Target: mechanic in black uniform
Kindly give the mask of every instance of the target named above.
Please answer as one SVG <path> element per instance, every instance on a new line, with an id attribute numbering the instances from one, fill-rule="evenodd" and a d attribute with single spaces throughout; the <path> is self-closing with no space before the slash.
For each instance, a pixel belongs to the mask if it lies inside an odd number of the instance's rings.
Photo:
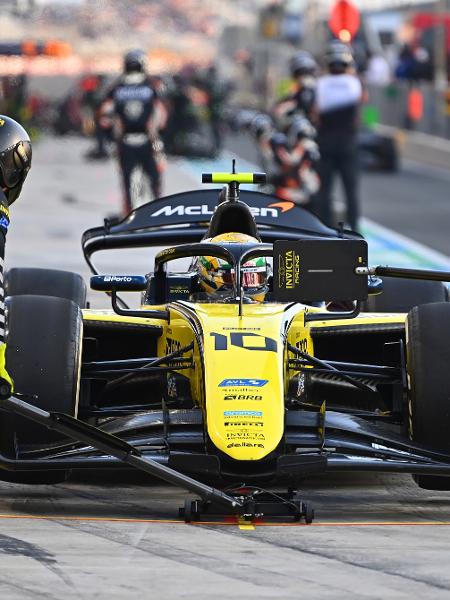
<path id="1" fill-rule="evenodd" d="M 215 153 L 219 153 L 222 150 L 224 133 L 223 128 L 223 122 L 224 106 L 228 91 L 223 81 L 220 80 L 216 65 L 211 65 L 207 70 L 205 79 L 203 85 L 207 93 L 207 105 L 209 112 L 209 119 L 214 149 Z"/>
<path id="2" fill-rule="evenodd" d="M 293 116 L 303 116 L 311 120 L 315 102 L 315 95 L 317 64 L 312 55 L 308 52 L 302 50 L 295 54 L 291 59 L 289 65 L 290 73 L 294 83 L 294 89 L 292 93 L 278 101 L 273 110 L 273 114 L 278 125 L 282 128 L 291 120 Z"/>
<path id="3" fill-rule="evenodd" d="M 347 222 L 352 230 L 357 230 L 359 215 L 358 182 L 359 171 L 357 145 L 357 133 L 359 117 L 359 110 L 363 95 L 362 85 L 355 73 L 354 59 L 350 48 L 344 43 L 336 41 L 330 44 L 325 56 L 328 73 L 318 78 L 316 90 L 316 105 L 318 137 L 317 139 L 320 153 L 319 172 L 322 187 L 313 202 L 313 211 L 328 225 L 332 225 L 332 204 L 331 193 L 334 174 L 339 173 L 343 184 L 346 201 Z"/>
<path id="4" fill-rule="evenodd" d="M 112 118 L 114 135 L 117 145 L 119 163 L 122 175 L 125 200 L 125 215 L 133 209 L 130 190 L 131 176 L 133 169 L 137 166 L 141 166 L 144 172 L 149 178 L 154 199 L 161 195 L 161 172 L 163 168 L 163 160 L 162 143 L 159 137 L 159 132 L 165 125 L 165 109 L 150 78 L 146 72 L 146 58 L 143 52 L 139 50 L 132 50 L 124 56 L 124 73 L 108 92 L 103 100 L 100 112 L 106 126 Z"/>
<path id="5" fill-rule="evenodd" d="M 18 197 L 31 165 L 32 150 L 29 136 L 21 125 L 9 117 L 0 115 L 0 247 L 0 397 L 8 397 L 13 389 L 13 383 L 5 368 L 5 321 L 3 273 L 5 250 L 6 236 L 10 221 L 9 212 L 9 207 Z"/>

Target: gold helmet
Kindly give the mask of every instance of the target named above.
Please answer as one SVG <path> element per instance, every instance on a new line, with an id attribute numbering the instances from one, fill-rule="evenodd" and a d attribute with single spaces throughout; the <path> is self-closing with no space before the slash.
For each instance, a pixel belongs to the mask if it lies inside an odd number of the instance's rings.
<path id="1" fill-rule="evenodd" d="M 235 285 L 235 271 L 232 265 L 225 260 L 216 257 L 206 256 L 199 256 L 197 262 L 197 268 L 200 286 L 211 298 L 219 300 L 229 297 Z M 268 278 L 270 274 L 270 268 L 265 257 L 258 257 L 245 262 L 241 267 L 241 284 L 244 290 L 245 297 L 262 303 L 268 290 Z M 227 246 L 232 244 L 247 245 L 254 245 L 260 243 L 256 238 L 242 233 L 231 232 L 218 235 L 205 241 Z"/>

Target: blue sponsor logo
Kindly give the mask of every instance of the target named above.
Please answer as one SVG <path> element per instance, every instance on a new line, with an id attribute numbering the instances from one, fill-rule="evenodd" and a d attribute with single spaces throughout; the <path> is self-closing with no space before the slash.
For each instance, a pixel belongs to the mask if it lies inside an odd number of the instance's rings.
<path id="1" fill-rule="evenodd" d="M 268 380 L 256 379 L 241 379 L 224 379 L 219 385 L 219 387 L 262 387 L 268 383 Z"/>
<path id="2" fill-rule="evenodd" d="M 242 417 L 240 416 L 253 417 L 262 417 L 264 412 L 260 411 L 225 411 L 224 414 L 225 417 L 237 416 Z"/>
<path id="3" fill-rule="evenodd" d="M 6 216 L 2 215 L 0 218 L 0 228 L 6 230 L 8 229 L 10 223 Z"/>

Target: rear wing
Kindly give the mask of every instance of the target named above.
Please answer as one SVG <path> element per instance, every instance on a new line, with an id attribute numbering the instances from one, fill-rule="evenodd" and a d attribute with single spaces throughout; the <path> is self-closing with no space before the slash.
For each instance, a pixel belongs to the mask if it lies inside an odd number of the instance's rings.
<path id="1" fill-rule="evenodd" d="M 199 242 L 207 231 L 210 220 L 218 203 L 221 189 L 206 189 L 175 194 L 150 202 L 135 209 L 120 223 L 112 224 L 106 220 L 103 227 L 98 227 L 87 230 L 82 237 L 82 248 L 87 263 L 93 273 L 97 273 L 90 259 L 93 253 L 102 250 L 124 248 L 151 247 Z M 313 214 L 289 201 L 283 201 L 274 196 L 254 191 L 240 190 L 240 200 L 248 205 L 256 221 L 262 241 L 270 243 L 277 240 L 319 238 L 339 239 L 362 239 L 359 234 L 349 231 L 340 232 L 325 225 Z"/>

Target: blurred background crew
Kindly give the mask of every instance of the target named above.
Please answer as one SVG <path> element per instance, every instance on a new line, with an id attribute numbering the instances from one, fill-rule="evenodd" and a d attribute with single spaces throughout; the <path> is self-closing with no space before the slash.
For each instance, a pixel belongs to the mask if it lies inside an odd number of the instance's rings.
<path id="1" fill-rule="evenodd" d="M 290 59 L 289 68 L 293 83 L 293 89 L 291 93 L 280 100 L 274 108 L 273 113 L 276 120 L 280 126 L 295 115 L 299 115 L 311 119 L 315 98 L 317 63 L 309 52 L 301 50 Z"/>
<path id="2" fill-rule="evenodd" d="M 29 136 L 23 127 L 14 120 L 4 115 L 0 115 L 0 242 L 0 387 L 12 390 L 12 383 L 5 367 L 5 320 L 3 274 L 6 238 L 7 231 L 10 224 L 9 207 L 19 196 L 23 185 L 31 166 L 32 150 Z"/>
<path id="3" fill-rule="evenodd" d="M 204 88 L 207 94 L 207 105 L 209 113 L 209 119 L 211 130 L 213 145 L 215 153 L 219 153 L 223 146 L 224 130 L 223 118 L 224 106 L 227 95 L 227 90 L 222 80 L 220 79 L 215 65 L 211 65 L 207 70 L 204 82 Z"/>
<path id="4" fill-rule="evenodd" d="M 258 153 L 258 161 L 262 169 L 267 175 L 267 183 L 265 191 L 274 195 L 283 200 L 289 201 L 310 209 L 311 197 L 318 192 L 320 184 L 317 169 L 319 158 L 318 146 L 315 140 L 316 136 L 316 130 L 309 120 L 304 116 L 294 115 L 282 130 L 275 127 L 274 119 L 268 114 L 244 109 L 233 114 L 229 121 L 231 131 L 249 134 L 254 140 Z"/>
<path id="5" fill-rule="evenodd" d="M 328 72 L 318 79 L 316 93 L 316 105 L 319 149 L 320 153 L 319 174 L 322 187 L 314 201 L 314 210 L 326 224 L 332 225 L 332 201 L 331 194 L 334 175 L 339 174 L 343 184 L 346 203 L 346 220 L 351 229 L 357 230 L 359 214 L 358 181 L 358 161 L 357 138 L 359 111 L 363 94 L 361 82 L 355 74 L 355 66 L 351 50 L 346 44 L 336 41 L 331 43 L 325 55 L 326 68 Z"/>
<path id="6" fill-rule="evenodd" d="M 176 73 L 170 80 L 167 91 L 168 105 L 169 106 L 167 124 L 163 133 L 164 144 L 167 152 L 175 154 L 182 151 L 185 145 L 185 138 L 193 131 L 197 128 L 195 113 L 189 93 L 189 82 L 183 73 Z"/>
<path id="7" fill-rule="evenodd" d="M 111 135 L 111 128 L 102 127 L 100 121 L 101 116 L 99 110 L 101 106 L 105 92 L 105 83 L 106 77 L 102 74 L 85 76 L 79 84 L 83 92 L 82 99 L 82 105 L 88 112 L 93 122 L 93 132 L 95 140 L 95 146 L 86 153 L 86 158 L 95 159 L 106 159 L 109 155 L 107 149 L 107 145 Z"/>
<path id="8" fill-rule="evenodd" d="M 311 197 L 318 191 L 320 183 L 317 171 L 317 164 L 319 160 L 319 154 L 315 138 L 316 132 L 309 120 L 301 116 L 295 116 L 285 133 L 275 133 L 270 140 L 270 145 L 273 155 L 274 168 L 268 172 L 268 181 L 273 184 L 275 195 L 281 199 L 291 201 L 298 205 L 309 208 Z"/>
<path id="9" fill-rule="evenodd" d="M 144 53 L 138 49 L 127 52 L 124 58 L 124 70 L 122 75 L 105 96 L 100 109 L 100 117 L 103 127 L 113 126 L 113 135 L 117 145 L 119 164 L 123 181 L 125 203 L 124 207 L 126 215 L 133 209 L 131 194 L 131 177 L 133 170 L 137 167 L 141 167 L 143 172 L 149 179 L 152 193 L 154 198 L 161 196 L 161 173 L 163 166 L 162 142 L 159 137 L 160 130 L 165 126 L 166 112 L 151 78 L 146 71 L 146 58 Z"/>

